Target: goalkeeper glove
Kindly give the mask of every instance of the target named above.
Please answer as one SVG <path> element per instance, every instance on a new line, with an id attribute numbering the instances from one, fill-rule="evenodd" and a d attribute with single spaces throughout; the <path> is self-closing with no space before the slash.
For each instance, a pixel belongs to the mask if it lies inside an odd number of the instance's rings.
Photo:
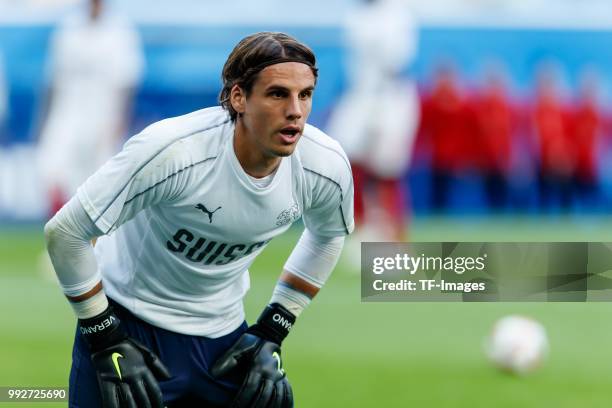
<path id="1" fill-rule="evenodd" d="M 295 316 L 279 304 L 275 303 L 267 306 L 255 325 L 251 326 L 225 354 L 217 360 L 211 370 L 214 377 L 221 377 L 227 375 L 236 370 L 242 370 L 247 374 L 231 406 L 235 408 L 258 407 L 281 408 L 293 408 L 293 395 L 291 386 L 282 367 L 280 344 L 288 334 L 295 321 Z"/>
<path id="2" fill-rule="evenodd" d="M 163 408 L 162 394 L 156 379 L 166 380 L 170 378 L 168 370 L 154 353 L 133 339 L 129 338 L 121 329 L 118 317 L 114 314 L 111 305 L 103 313 L 93 318 L 79 320 L 80 331 L 88 344 L 92 353 L 91 358 L 96 371 L 101 394 L 103 407 L 115 408 L 126 407 L 132 408 L 141 407 Z"/>

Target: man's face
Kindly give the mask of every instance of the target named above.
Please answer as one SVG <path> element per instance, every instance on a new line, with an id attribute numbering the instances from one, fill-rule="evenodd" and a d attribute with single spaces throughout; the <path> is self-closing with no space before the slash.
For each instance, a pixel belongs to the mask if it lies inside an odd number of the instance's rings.
<path id="1" fill-rule="evenodd" d="M 240 119 L 246 131 L 245 135 L 249 144 L 260 151 L 264 157 L 284 157 L 292 154 L 303 131 L 312 106 L 312 95 L 315 84 L 315 78 L 309 66 L 296 62 L 287 62 L 268 66 L 260 72 L 253 85 L 251 92 L 248 96 L 243 94 L 232 101 L 238 101 L 233 106 L 242 115 Z"/>
<path id="2" fill-rule="evenodd" d="M 90 16 L 92 20 L 96 20 L 100 15 L 102 11 L 103 4 L 103 0 L 90 0 Z"/>

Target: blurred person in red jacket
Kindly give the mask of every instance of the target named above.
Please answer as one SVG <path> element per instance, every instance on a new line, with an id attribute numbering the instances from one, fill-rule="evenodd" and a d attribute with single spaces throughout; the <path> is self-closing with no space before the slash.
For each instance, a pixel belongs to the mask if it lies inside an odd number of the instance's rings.
<path id="1" fill-rule="evenodd" d="M 578 99 L 571 113 L 570 129 L 570 136 L 575 155 L 575 170 L 573 178 L 575 197 L 580 204 L 593 206 L 598 192 L 597 149 L 603 125 L 603 119 L 599 105 L 598 92 L 601 85 L 597 75 L 594 70 L 586 69 L 581 74 L 578 92 Z"/>
<path id="2" fill-rule="evenodd" d="M 432 209 L 439 212 L 447 209 L 449 198 L 449 192 L 452 186 L 453 177 L 461 174 L 473 167 L 476 160 L 474 148 L 476 140 L 474 136 L 475 131 L 473 110 L 468 99 L 461 90 L 455 68 L 450 63 L 445 63 L 436 68 L 433 86 L 431 90 L 422 96 L 422 119 L 419 134 L 422 143 L 428 145 L 431 155 L 431 169 L 432 173 L 431 194 L 431 203 Z"/>
<path id="3" fill-rule="evenodd" d="M 570 120 L 569 112 L 561 97 L 558 69 L 553 65 L 547 64 L 540 67 L 537 76 L 536 103 L 533 111 L 534 119 L 534 129 L 539 151 L 539 173 L 541 206 L 543 210 L 553 210 L 559 207 L 563 210 L 567 210 L 571 207 L 572 195 L 572 180 L 576 165 L 575 154 L 575 148 L 572 144 L 569 128 Z"/>
<path id="4" fill-rule="evenodd" d="M 489 207 L 495 210 L 502 210 L 508 204 L 508 180 L 510 171 L 513 136 L 516 130 L 516 116 L 508 95 L 506 80 L 503 69 L 499 64 L 487 66 L 484 86 L 478 92 L 473 103 L 476 122 L 476 137 L 478 142 L 475 147 L 478 153 L 477 164 L 483 178 L 486 197 Z"/>

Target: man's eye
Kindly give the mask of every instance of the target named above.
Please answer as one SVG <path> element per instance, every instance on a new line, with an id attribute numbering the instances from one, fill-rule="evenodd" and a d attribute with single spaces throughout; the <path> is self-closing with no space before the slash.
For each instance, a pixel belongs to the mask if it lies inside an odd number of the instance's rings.
<path id="1" fill-rule="evenodd" d="M 300 96 L 301 99 L 307 99 L 311 97 L 312 96 L 312 92 L 310 91 L 305 91 L 301 93 Z"/>
<path id="2" fill-rule="evenodd" d="M 269 93 L 271 94 L 270 95 L 275 98 L 281 98 L 285 95 L 283 91 L 273 91 Z"/>

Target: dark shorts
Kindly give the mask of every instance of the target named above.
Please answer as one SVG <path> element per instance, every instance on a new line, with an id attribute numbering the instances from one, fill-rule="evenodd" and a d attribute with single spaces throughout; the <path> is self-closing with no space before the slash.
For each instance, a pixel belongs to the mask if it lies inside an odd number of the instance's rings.
<path id="1" fill-rule="evenodd" d="M 172 376 L 170 380 L 159 382 L 167 408 L 179 407 L 219 407 L 228 406 L 239 386 L 239 379 L 219 381 L 208 372 L 211 366 L 221 354 L 234 344 L 247 328 L 246 322 L 233 332 L 222 337 L 213 339 L 180 334 L 156 327 L 139 319 L 117 303 L 110 301 L 124 328 L 129 336 L 139 341 L 155 353 L 168 368 Z M 90 359 L 90 352 L 79 331 L 77 329 L 73 350 L 69 387 L 69 406 L 76 408 L 88 408 L 101 407 L 101 399 L 95 370 Z"/>

